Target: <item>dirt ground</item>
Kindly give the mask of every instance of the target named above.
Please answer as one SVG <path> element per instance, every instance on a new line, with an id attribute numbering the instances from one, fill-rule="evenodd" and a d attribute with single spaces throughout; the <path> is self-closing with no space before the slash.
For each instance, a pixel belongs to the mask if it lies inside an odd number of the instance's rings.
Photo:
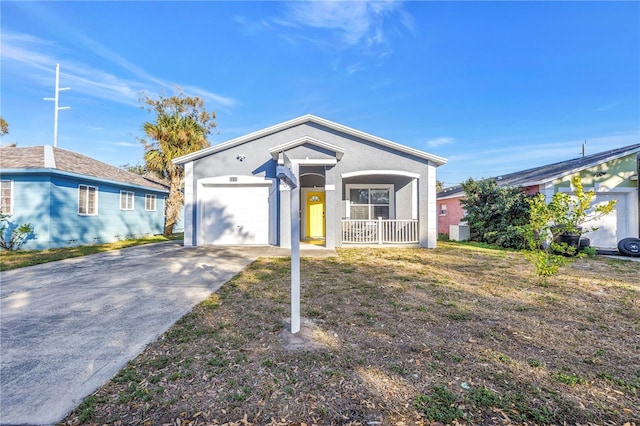
<path id="1" fill-rule="evenodd" d="M 542 285 L 523 254 L 442 242 L 436 250 L 372 248 L 340 249 L 336 258 L 302 260 L 302 296 L 303 334 L 292 339 L 287 327 L 289 312 L 289 259 L 275 258 L 259 259 L 197 307 L 66 418 L 63 424 L 162 425 L 280 425 L 317 424 L 321 425 L 510 424 L 640 425 L 640 263 L 598 257 L 579 259 Z"/>

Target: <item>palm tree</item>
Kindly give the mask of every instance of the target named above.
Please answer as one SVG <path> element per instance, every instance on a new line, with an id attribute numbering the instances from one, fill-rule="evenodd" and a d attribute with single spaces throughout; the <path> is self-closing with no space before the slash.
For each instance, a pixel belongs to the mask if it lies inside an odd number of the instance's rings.
<path id="1" fill-rule="evenodd" d="M 153 142 L 142 141 L 145 145 L 145 159 L 147 170 L 153 172 L 169 184 L 169 194 L 165 207 L 166 220 L 164 234 L 170 235 L 178 218 L 184 202 L 182 190 L 184 182 L 184 171 L 182 166 L 177 166 L 173 163 L 174 159 L 210 146 L 206 137 L 212 128 L 217 126 L 214 121 L 215 114 L 203 110 L 204 103 L 198 98 L 190 98 L 179 95 L 168 98 L 161 98 L 157 100 L 146 99 L 147 105 L 151 105 L 158 115 L 155 123 L 147 122 L 143 125 L 144 132 Z"/>

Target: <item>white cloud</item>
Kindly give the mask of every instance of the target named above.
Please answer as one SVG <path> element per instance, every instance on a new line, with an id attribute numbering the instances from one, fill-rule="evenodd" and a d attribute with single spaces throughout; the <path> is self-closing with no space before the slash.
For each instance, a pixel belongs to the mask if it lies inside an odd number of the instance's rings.
<path id="1" fill-rule="evenodd" d="M 55 46 L 54 44 L 27 34 L 18 33 L 14 33 L 3 30 L 2 33 L 0 55 L 3 62 L 3 66 L 6 70 L 7 63 L 12 61 L 27 67 L 33 70 L 46 71 L 51 71 L 51 65 L 56 63 L 49 53 Z"/>
<path id="2" fill-rule="evenodd" d="M 123 147 L 134 147 L 138 148 L 142 146 L 141 143 L 125 142 L 115 142 L 111 144 L 113 145 Z"/>
<path id="3" fill-rule="evenodd" d="M 139 106 L 139 94 L 153 86 L 160 91 L 173 90 L 180 85 L 151 75 L 101 44 L 83 35 L 78 35 L 78 39 L 89 51 L 116 66 L 115 71 L 111 72 L 92 66 L 85 62 L 80 62 L 70 57 L 64 58 L 65 50 L 55 43 L 23 33 L 18 33 L 3 29 L 0 52 L 4 70 L 30 78 L 39 84 L 53 89 L 55 63 L 61 63 L 61 72 L 60 83 L 62 87 L 71 86 L 73 91 L 90 97 L 102 99 L 133 106 Z M 188 86 L 183 89 L 187 95 L 200 96 L 206 101 L 213 103 L 214 107 L 233 107 L 238 103 L 235 99 L 214 93 L 195 86 Z M 124 72 L 116 74 L 118 67 Z M 128 78 L 121 76 L 127 74 L 132 77 Z"/>
<path id="4" fill-rule="evenodd" d="M 426 142 L 426 143 L 429 147 L 433 148 L 441 146 L 455 143 L 455 142 L 454 138 L 450 137 L 440 137 L 438 138 L 431 139 Z"/>
<path id="5" fill-rule="evenodd" d="M 396 15 L 401 18 L 396 21 L 413 33 L 413 21 L 410 15 L 403 10 L 401 2 L 393 1 L 306 1 L 304 2 L 292 2 L 286 3 L 284 16 L 272 18 L 273 23 L 292 30 L 310 28 L 316 29 L 324 32 L 322 36 L 312 37 L 308 39 L 320 45 L 328 45 L 339 48 L 358 47 L 366 49 L 379 49 L 388 50 L 389 42 L 387 36 L 388 18 Z M 334 41 L 327 44 L 327 32 Z"/>
<path id="6" fill-rule="evenodd" d="M 238 105 L 238 103 L 235 99 L 210 92 L 204 89 L 192 86 L 184 86 L 184 91 L 189 95 L 201 97 L 203 100 L 213 102 L 214 104 L 219 105 L 226 107 L 232 107 Z"/>
<path id="7" fill-rule="evenodd" d="M 605 105 L 601 107 L 596 108 L 595 110 L 596 112 L 600 112 L 608 110 L 616 107 L 620 105 L 620 103 L 613 103 L 611 104 Z"/>

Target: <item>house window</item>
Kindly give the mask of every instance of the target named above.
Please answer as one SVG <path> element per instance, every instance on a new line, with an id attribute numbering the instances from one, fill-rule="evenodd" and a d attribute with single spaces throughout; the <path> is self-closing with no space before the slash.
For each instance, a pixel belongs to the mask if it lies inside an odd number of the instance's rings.
<path id="1" fill-rule="evenodd" d="M 349 208 L 348 215 L 351 219 L 358 220 L 373 220 L 378 218 L 389 219 L 391 216 L 391 195 L 393 192 L 392 186 L 388 185 L 374 186 L 365 186 L 349 185 L 348 193 L 349 195 Z"/>
<path id="2" fill-rule="evenodd" d="M 145 197 L 145 210 L 148 211 L 155 211 L 156 209 L 156 195 L 146 194 Z"/>
<path id="3" fill-rule="evenodd" d="M 120 210 L 134 210 L 134 193 L 129 191 L 121 191 L 120 194 Z"/>
<path id="4" fill-rule="evenodd" d="M 445 204 L 440 204 L 440 216 L 446 216 L 447 212 L 447 205 Z"/>
<path id="5" fill-rule="evenodd" d="M 98 194 L 97 187 L 84 185 L 79 185 L 78 210 L 79 215 L 97 215 L 98 199 Z"/>
<path id="6" fill-rule="evenodd" d="M 0 183 L 0 212 L 9 215 L 13 213 L 12 210 L 13 204 L 12 200 L 13 190 L 13 181 L 9 180 L 2 180 Z"/>

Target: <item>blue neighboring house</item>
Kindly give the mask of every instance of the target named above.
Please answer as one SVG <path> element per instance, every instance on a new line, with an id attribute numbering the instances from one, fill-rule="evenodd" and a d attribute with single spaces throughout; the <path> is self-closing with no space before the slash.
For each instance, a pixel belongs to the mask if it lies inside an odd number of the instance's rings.
<path id="1" fill-rule="evenodd" d="M 164 209 L 164 200 L 168 195 L 167 186 L 77 153 L 50 146 L 34 146 L 30 147 L 0 147 L 0 211 L 10 215 L 10 223 L 16 225 L 30 223 L 34 228 L 34 236 L 21 248 L 26 249 L 44 249 L 111 242 L 123 239 L 163 233 L 165 220 Z"/>

